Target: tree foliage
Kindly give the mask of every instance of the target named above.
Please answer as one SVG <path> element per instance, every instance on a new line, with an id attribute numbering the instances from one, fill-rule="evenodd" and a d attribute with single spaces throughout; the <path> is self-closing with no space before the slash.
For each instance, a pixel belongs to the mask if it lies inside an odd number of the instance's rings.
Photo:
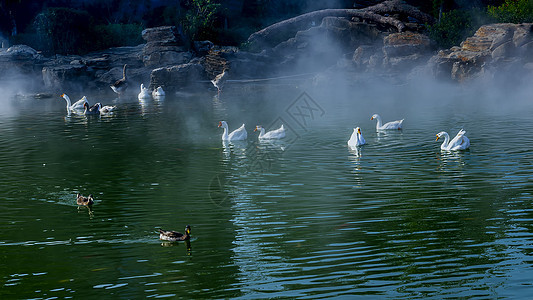
<path id="1" fill-rule="evenodd" d="M 212 39 L 214 31 L 213 30 L 217 14 L 221 5 L 211 0 L 191 0 L 188 4 L 188 8 L 183 25 L 186 33 L 191 41 L 206 39 Z"/>
<path id="2" fill-rule="evenodd" d="M 429 36 L 436 42 L 438 47 L 443 48 L 449 48 L 453 46 L 457 46 L 467 37 L 473 35 L 476 30 L 484 23 L 484 11 L 480 10 L 450 10 L 452 11 L 442 13 L 441 17 L 439 22 L 433 25 L 427 25 Z"/>
<path id="3" fill-rule="evenodd" d="M 34 23 L 34 27 L 38 38 L 37 42 L 41 45 L 38 49 L 42 49 L 46 54 L 54 54 L 52 53 L 65 54 L 76 53 L 80 49 L 84 49 L 89 45 L 90 33 L 93 23 L 92 18 L 87 12 L 83 11 L 66 8 L 48 8 L 37 16 Z"/>
<path id="4" fill-rule="evenodd" d="M 506 0 L 502 5 L 498 6 L 488 6 L 488 13 L 493 17 L 499 22 L 508 23 L 526 23 L 533 22 L 533 0 Z"/>

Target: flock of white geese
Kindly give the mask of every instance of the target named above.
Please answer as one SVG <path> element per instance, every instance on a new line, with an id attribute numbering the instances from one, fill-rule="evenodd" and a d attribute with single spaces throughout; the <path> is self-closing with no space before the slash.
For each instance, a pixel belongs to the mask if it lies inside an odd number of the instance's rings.
<path id="1" fill-rule="evenodd" d="M 443 150 L 450 151 L 465 150 L 469 148 L 470 142 L 466 135 L 466 131 L 462 128 L 451 141 L 448 133 L 443 131 L 436 134 L 436 141 L 443 138 L 444 140 L 440 147 Z M 237 129 L 229 133 L 228 125 L 226 121 L 220 121 L 218 127 L 223 128 L 222 141 L 241 141 L 247 139 L 247 132 L 245 128 L 245 124 L 243 124 Z M 285 130 L 283 125 L 279 128 L 271 131 L 265 132 L 265 129 L 259 125 L 253 130 L 261 132 L 258 137 L 261 140 L 281 139 L 285 137 Z M 375 114 L 370 118 L 377 121 L 376 128 L 377 131 L 390 130 L 401 130 L 404 119 L 388 122 L 383 124 L 381 117 L 377 114 Z M 364 145 L 366 142 L 362 134 L 360 127 L 356 127 L 346 144 L 351 148 L 356 148 Z"/>

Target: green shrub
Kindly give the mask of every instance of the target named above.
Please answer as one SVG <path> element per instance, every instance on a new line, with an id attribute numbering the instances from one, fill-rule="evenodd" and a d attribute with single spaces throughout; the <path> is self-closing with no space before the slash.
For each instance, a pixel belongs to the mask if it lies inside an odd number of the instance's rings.
<path id="1" fill-rule="evenodd" d="M 143 28 L 142 24 L 109 24 L 105 25 L 98 25 L 94 27 L 92 34 L 94 42 L 92 49 L 95 50 L 100 50 L 112 47 L 127 46 L 135 46 L 143 43 L 144 42 L 141 35 Z"/>
<path id="2" fill-rule="evenodd" d="M 93 19 L 87 12 L 68 8 L 49 8 L 38 14 L 34 22 L 33 27 L 37 37 L 35 43 L 37 43 L 36 48 L 43 51 L 46 54 L 70 54 L 79 52 L 84 53 L 86 49 L 91 47 L 90 38 L 91 29 L 93 25 Z"/>
<path id="3" fill-rule="evenodd" d="M 457 46 L 467 37 L 473 35 L 478 28 L 487 21 L 486 14 L 483 10 L 476 9 L 470 10 L 454 10 L 443 13 L 440 22 L 433 25 L 427 25 L 428 31 L 430 38 L 436 42 L 439 48 L 449 48 L 453 46 Z"/>
<path id="4" fill-rule="evenodd" d="M 190 0 L 189 8 L 185 16 L 183 27 L 190 41 L 210 39 L 214 39 L 216 36 L 214 29 L 213 30 L 216 19 L 216 15 L 219 10 L 221 5 L 212 0 Z"/>
<path id="5" fill-rule="evenodd" d="M 524 23 L 533 22 L 533 0 L 506 0 L 505 3 L 499 6 L 488 6 L 488 13 L 499 22 L 508 23 Z"/>

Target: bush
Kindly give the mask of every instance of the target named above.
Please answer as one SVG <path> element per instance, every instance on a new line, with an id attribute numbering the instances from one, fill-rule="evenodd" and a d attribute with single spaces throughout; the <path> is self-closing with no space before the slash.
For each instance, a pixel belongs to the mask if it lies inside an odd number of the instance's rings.
<path id="1" fill-rule="evenodd" d="M 190 0 L 188 10 L 185 16 L 183 27 L 190 41 L 210 39 L 214 39 L 216 36 L 214 29 L 213 30 L 216 19 L 216 15 L 219 10 L 221 5 L 211 0 Z"/>
<path id="2" fill-rule="evenodd" d="M 93 23 L 93 19 L 87 12 L 68 8 L 49 8 L 36 16 L 33 27 L 37 37 L 35 48 L 41 50 L 46 54 L 69 54 L 81 52 L 88 52 L 91 44 L 90 37 L 91 30 Z"/>
<path id="3" fill-rule="evenodd" d="M 488 13 L 499 22 L 508 23 L 526 23 L 533 22 L 533 0 L 506 0 L 505 3 L 497 7 L 495 6 L 488 6 Z"/>
<path id="4" fill-rule="evenodd" d="M 433 25 L 427 25 L 430 38 L 434 40 L 439 48 L 449 48 L 453 46 L 457 46 L 467 37 L 473 35 L 478 28 L 483 24 L 487 17 L 485 12 L 480 10 L 473 9 L 471 10 L 454 10 L 443 13 L 440 22 Z"/>
<path id="5" fill-rule="evenodd" d="M 94 42 L 92 46 L 92 50 L 103 50 L 111 47 L 128 46 L 135 46 L 143 43 L 144 42 L 141 35 L 143 28 L 142 24 L 110 24 L 106 25 L 98 25 L 94 27 L 92 34 Z"/>

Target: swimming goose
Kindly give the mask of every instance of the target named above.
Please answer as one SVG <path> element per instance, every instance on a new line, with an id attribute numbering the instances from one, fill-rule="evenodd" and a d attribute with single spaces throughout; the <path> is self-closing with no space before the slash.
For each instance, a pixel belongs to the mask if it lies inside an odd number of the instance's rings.
<path id="1" fill-rule="evenodd" d="M 360 127 L 355 127 L 357 128 L 354 128 L 353 132 L 350 138 L 347 143 L 349 147 L 355 147 L 363 145 L 366 143 L 365 139 L 364 139 L 360 129 Z"/>
<path id="2" fill-rule="evenodd" d="M 278 129 L 270 131 L 265 133 L 265 129 L 260 125 L 257 125 L 253 132 L 257 131 L 261 132 L 260 133 L 258 137 L 260 139 L 281 139 L 285 137 L 285 130 L 283 125 Z"/>
<path id="3" fill-rule="evenodd" d="M 89 104 L 87 100 L 86 96 L 84 96 L 79 100 L 72 104 L 70 99 L 67 94 L 62 94 L 61 96 L 67 103 L 67 112 L 74 111 L 84 110 L 84 105 L 85 103 Z"/>
<path id="4" fill-rule="evenodd" d="M 123 68 L 123 77 L 110 86 L 113 91 L 119 95 L 120 95 L 126 90 L 128 85 L 126 73 L 127 64 L 125 64 Z"/>
<path id="5" fill-rule="evenodd" d="M 182 241 L 189 240 L 190 238 L 190 234 L 191 228 L 188 224 L 185 228 L 185 233 L 183 234 L 179 232 L 167 230 L 158 229 L 160 236 L 159 235 L 160 240 L 173 241 L 171 242 L 178 241 Z"/>
<path id="6" fill-rule="evenodd" d="M 218 127 L 222 127 L 224 130 L 222 137 L 223 142 L 224 141 L 230 141 L 243 140 L 247 139 L 247 133 L 245 128 L 245 124 L 242 124 L 242 126 L 232 132 L 228 134 L 228 124 L 224 121 L 220 121 Z"/>
<path id="7" fill-rule="evenodd" d="M 149 89 L 144 87 L 144 84 L 141 83 L 140 88 L 141 89 L 139 94 L 138 95 L 138 99 L 145 99 L 150 98 L 152 97 L 150 93 Z"/>
<path id="8" fill-rule="evenodd" d="M 91 194 L 87 197 L 82 196 L 79 192 L 77 195 L 77 201 L 76 201 L 78 206 L 90 206 L 95 203 L 94 202 L 93 195 Z"/>
<path id="9" fill-rule="evenodd" d="M 98 109 L 100 114 L 109 114 L 113 112 L 116 108 L 116 106 L 106 105 L 104 106 L 100 103 L 96 103 L 95 106 L 98 105 Z"/>
<path id="10" fill-rule="evenodd" d="M 378 114 L 374 114 L 371 118 L 371 120 L 376 119 L 377 119 L 376 131 L 377 130 L 390 130 L 394 129 L 401 130 L 402 128 L 402 124 L 404 120 L 405 119 L 393 121 L 383 124 L 382 125 L 382 120 L 380 116 Z"/>
<path id="11" fill-rule="evenodd" d="M 463 129 L 461 129 L 454 138 L 450 141 L 450 137 L 449 137 L 448 133 L 443 131 L 438 133 L 436 136 L 437 136 L 436 141 L 444 137 L 444 142 L 440 145 L 441 150 L 449 150 L 453 151 L 458 150 L 464 150 L 468 149 L 470 145 L 470 141 L 469 140 L 466 136 L 466 131 Z"/>
<path id="12" fill-rule="evenodd" d="M 85 103 L 84 106 L 84 113 L 85 115 L 89 115 L 100 114 L 100 109 L 99 111 L 100 106 L 99 103 L 96 104 L 90 107 L 88 103 Z"/>
<path id="13" fill-rule="evenodd" d="M 222 73 L 217 75 L 211 82 L 217 89 L 217 90 L 219 94 L 223 87 L 226 81 L 228 76 L 227 70 L 225 67 Z"/>
<path id="14" fill-rule="evenodd" d="M 156 99 L 160 98 L 165 97 L 165 93 L 162 87 L 160 86 L 158 87 L 152 91 L 152 96 L 155 100 Z"/>

